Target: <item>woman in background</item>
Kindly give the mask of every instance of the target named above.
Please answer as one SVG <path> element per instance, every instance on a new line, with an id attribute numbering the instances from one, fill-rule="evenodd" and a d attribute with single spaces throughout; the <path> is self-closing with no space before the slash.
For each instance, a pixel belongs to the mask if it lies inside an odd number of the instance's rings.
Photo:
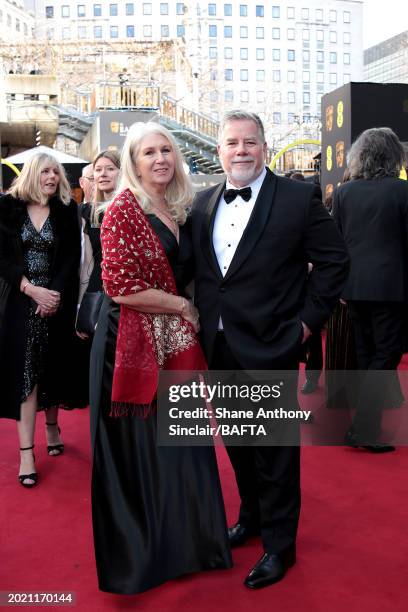
<path id="1" fill-rule="evenodd" d="M 0 370 L 2 374 L 2 402 L 0 416 L 16 419 L 20 445 L 20 460 L 19 481 L 25 488 L 34 486 L 38 479 L 34 464 L 34 435 L 37 410 L 46 409 L 46 433 L 48 454 L 52 456 L 62 455 L 64 449 L 58 424 L 58 407 L 76 407 L 76 383 L 70 376 L 70 363 L 73 357 L 74 326 L 78 289 L 78 274 L 80 255 L 80 239 L 76 203 L 71 201 L 70 188 L 63 168 L 57 160 L 48 154 L 39 153 L 33 156 L 24 166 L 21 173 L 14 181 L 8 193 L 0 198 L 0 276 L 3 288 L 1 295 L 3 314 L 0 333 Z"/>

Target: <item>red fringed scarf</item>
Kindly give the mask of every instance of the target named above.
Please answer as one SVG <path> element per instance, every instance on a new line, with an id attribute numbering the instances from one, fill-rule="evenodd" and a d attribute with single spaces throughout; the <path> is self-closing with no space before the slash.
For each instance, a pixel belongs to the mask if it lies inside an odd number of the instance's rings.
<path id="1" fill-rule="evenodd" d="M 152 412 L 152 404 L 157 391 L 159 370 L 206 370 L 205 360 L 192 325 L 176 314 L 155 314 L 139 312 L 121 305 L 115 357 L 110 416 L 138 416 L 145 417 Z M 105 213 L 101 229 L 101 240 L 103 256 L 102 267 L 102 277 L 106 293 L 111 297 L 128 295 L 151 288 L 159 289 L 177 296 L 176 285 L 172 271 L 160 241 L 131 191 L 126 189 L 115 197 Z"/>

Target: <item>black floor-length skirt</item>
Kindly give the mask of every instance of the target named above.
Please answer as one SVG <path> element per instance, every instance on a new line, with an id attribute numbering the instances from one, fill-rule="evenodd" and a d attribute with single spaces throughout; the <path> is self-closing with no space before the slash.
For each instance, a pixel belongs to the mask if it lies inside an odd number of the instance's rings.
<path id="1" fill-rule="evenodd" d="M 94 455 L 92 481 L 92 507 L 95 550 L 100 590 L 123 594 L 136 594 L 181 575 L 206 569 L 231 567 L 231 557 L 228 541 L 225 515 L 214 449 L 209 447 L 159 447 L 156 443 L 156 415 L 143 420 L 133 417 L 111 418 L 109 413 L 119 308 L 109 298 L 105 298 L 94 340 L 91 359 L 91 414 Z"/>

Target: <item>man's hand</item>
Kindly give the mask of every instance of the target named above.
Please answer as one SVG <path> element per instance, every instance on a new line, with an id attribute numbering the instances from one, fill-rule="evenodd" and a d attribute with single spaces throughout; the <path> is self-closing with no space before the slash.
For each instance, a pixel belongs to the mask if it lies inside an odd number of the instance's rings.
<path id="1" fill-rule="evenodd" d="M 303 344 L 304 344 L 311 335 L 312 332 L 311 331 L 306 324 L 302 321 L 303 333 L 302 345 Z"/>

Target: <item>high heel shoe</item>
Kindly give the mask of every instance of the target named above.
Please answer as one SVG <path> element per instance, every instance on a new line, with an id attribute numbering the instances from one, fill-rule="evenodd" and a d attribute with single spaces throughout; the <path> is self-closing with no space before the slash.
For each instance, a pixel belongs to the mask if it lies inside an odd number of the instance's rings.
<path id="1" fill-rule="evenodd" d="M 36 472 L 34 472 L 30 474 L 22 474 L 18 476 L 19 481 L 21 485 L 27 488 L 30 488 L 36 485 L 38 481 L 38 476 Z M 34 443 L 32 446 L 28 447 L 20 448 L 20 451 L 32 450 L 34 447 Z M 34 482 L 27 483 L 29 482 L 24 482 L 27 480 L 31 480 Z M 35 462 L 35 457 L 33 452 L 33 458 Z"/>
<path id="2" fill-rule="evenodd" d="M 48 455 L 53 456 L 58 456 L 64 453 L 64 445 L 63 443 L 59 443 L 57 444 L 51 445 L 47 445 L 47 449 Z M 46 426 L 57 426 L 58 428 L 58 432 L 60 435 L 61 431 L 59 426 L 57 422 L 53 422 L 53 423 L 46 422 Z M 54 452 L 54 451 L 58 451 L 59 452 Z"/>

